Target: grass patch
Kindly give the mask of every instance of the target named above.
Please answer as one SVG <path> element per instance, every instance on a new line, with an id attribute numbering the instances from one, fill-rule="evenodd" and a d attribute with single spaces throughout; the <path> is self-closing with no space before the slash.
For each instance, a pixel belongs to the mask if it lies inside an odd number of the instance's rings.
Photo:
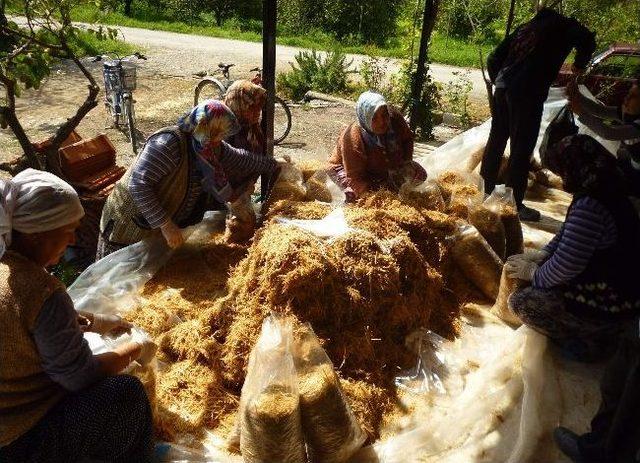
<path id="1" fill-rule="evenodd" d="M 101 40 L 91 33 L 86 31 L 80 31 L 76 40 L 71 43 L 71 47 L 76 54 L 81 57 L 86 56 L 94 56 L 100 54 L 105 54 L 121 56 L 129 55 L 141 48 L 135 47 L 131 44 L 120 40 L 113 40 L 109 39 Z"/>
<path id="2" fill-rule="evenodd" d="M 94 4 L 77 7 L 73 13 L 74 21 L 140 28 L 255 42 L 260 42 L 262 38 L 260 30 L 261 22 L 254 20 L 243 21 L 236 19 L 227 20 L 222 27 L 217 27 L 211 15 L 203 14 L 196 25 L 169 19 L 161 13 L 139 7 L 130 18 L 119 12 L 102 12 Z M 310 31 L 304 35 L 293 35 L 284 30 L 278 30 L 278 44 L 320 50 L 333 50 L 337 48 L 344 52 L 396 58 L 404 58 L 408 57 L 409 37 L 395 38 L 390 45 L 383 47 L 368 45 L 342 43 L 329 35 L 320 31 Z M 467 67 L 479 67 L 478 45 L 445 36 L 436 32 L 433 36 L 430 51 L 431 62 Z M 482 46 L 485 58 L 495 45 L 487 44 Z M 415 43 L 417 54 L 418 38 Z"/>

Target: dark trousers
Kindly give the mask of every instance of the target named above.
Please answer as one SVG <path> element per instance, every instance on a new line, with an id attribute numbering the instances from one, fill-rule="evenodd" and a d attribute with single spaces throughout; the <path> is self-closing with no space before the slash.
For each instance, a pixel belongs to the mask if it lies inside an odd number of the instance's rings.
<path id="1" fill-rule="evenodd" d="M 490 194 L 495 187 L 506 144 L 510 140 L 511 154 L 509 160 L 507 172 L 507 186 L 512 187 L 517 205 L 521 205 L 525 195 L 531 158 L 538 138 L 543 110 L 544 98 L 534 95 L 502 89 L 496 89 L 494 96 L 495 103 L 490 135 L 486 146 L 481 168 L 481 173 L 485 183 L 485 192 Z"/>
<path id="2" fill-rule="evenodd" d="M 0 463 L 68 463 L 87 460 L 94 460 L 114 462 L 151 462 L 153 450 L 151 410 L 147 396 L 141 383 L 136 377 L 121 375 L 107 378 L 82 391 L 68 395 L 47 414 L 37 425 L 8 446 L 0 448 Z"/>
<path id="3" fill-rule="evenodd" d="M 639 461 L 640 441 L 640 342 L 638 325 L 637 320 L 622 337 L 617 352 L 607 366 L 601 384 L 602 403 L 597 414 L 592 420 L 590 432 L 580 437 L 579 442 L 580 449 L 585 461 L 596 463 L 631 463 Z"/>

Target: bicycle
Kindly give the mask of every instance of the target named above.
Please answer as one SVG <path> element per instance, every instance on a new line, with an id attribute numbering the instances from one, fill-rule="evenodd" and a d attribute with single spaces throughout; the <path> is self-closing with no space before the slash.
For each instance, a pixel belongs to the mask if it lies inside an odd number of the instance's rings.
<path id="1" fill-rule="evenodd" d="M 130 61 L 134 57 L 140 60 L 148 60 L 145 56 L 137 52 L 124 58 L 117 57 L 113 59 L 106 55 L 100 55 L 93 58 L 91 62 L 97 62 L 102 61 L 105 56 L 108 60 L 103 63 L 103 75 L 105 87 L 105 106 L 113 121 L 113 126 L 119 130 L 121 127 L 121 121 L 125 121 L 128 134 L 134 153 L 138 154 L 138 134 L 135 127 L 135 116 L 133 92 L 136 88 L 137 82 L 137 68 L 135 64 Z"/>
<path id="2" fill-rule="evenodd" d="M 218 68 L 213 74 L 222 74 L 224 80 L 220 80 L 214 77 L 206 76 L 196 85 L 194 95 L 194 107 L 201 101 L 212 98 L 222 100 L 228 89 L 235 81 L 230 78 L 229 68 L 236 66 L 233 64 L 218 63 Z M 275 95 L 274 128 L 274 144 L 279 144 L 284 141 L 290 132 L 292 124 L 292 118 L 290 109 L 285 101 Z M 262 69 L 258 67 L 249 70 L 257 73 L 251 81 L 255 84 L 262 86 Z"/>

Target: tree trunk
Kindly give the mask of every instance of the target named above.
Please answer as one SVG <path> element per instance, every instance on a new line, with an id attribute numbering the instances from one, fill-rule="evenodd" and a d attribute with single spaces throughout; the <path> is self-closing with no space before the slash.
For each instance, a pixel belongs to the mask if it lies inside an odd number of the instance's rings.
<path id="1" fill-rule="evenodd" d="M 125 0 L 124 5 L 125 3 L 125 7 L 124 12 L 127 17 L 131 17 L 131 12 L 132 0 Z"/>
<path id="2" fill-rule="evenodd" d="M 214 12 L 216 23 L 218 27 L 221 27 L 222 25 L 222 11 L 218 9 L 217 8 Z"/>
<path id="3" fill-rule="evenodd" d="M 509 36 L 511 32 L 512 27 L 515 13 L 515 10 L 516 0 L 511 0 L 510 5 L 508 17 L 506 27 L 505 37 Z"/>
<path id="4" fill-rule="evenodd" d="M 427 62 L 428 54 L 428 48 L 433 30 L 435 26 L 439 4 L 439 0 L 426 0 L 425 5 L 420 45 L 417 64 L 417 69 L 413 77 L 411 96 L 411 115 L 410 126 L 412 130 L 416 129 L 418 124 L 417 117 L 417 107 L 420 100 L 426 77 L 426 70 L 425 66 Z"/>

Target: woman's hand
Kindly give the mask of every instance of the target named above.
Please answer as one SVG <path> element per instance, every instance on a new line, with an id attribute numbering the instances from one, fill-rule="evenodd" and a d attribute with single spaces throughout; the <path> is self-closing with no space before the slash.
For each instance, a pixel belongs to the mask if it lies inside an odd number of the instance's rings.
<path id="1" fill-rule="evenodd" d="M 547 259 L 550 255 L 546 251 L 542 250 L 526 250 L 524 253 L 520 254 L 513 255 L 508 258 L 507 261 L 522 260 L 528 261 L 533 263 L 540 264 Z"/>
<path id="2" fill-rule="evenodd" d="M 124 320 L 119 316 L 115 315 L 99 314 L 95 314 L 93 317 L 93 322 L 88 330 L 102 335 L 109 334 L 116 336 L 130 331 L 133 326 L 132 324 Z"/>
<path id="3" fill-rule="evenodd" d="M 533 281 L 535 273 L 539 267 L 536 263 L 529 261 L 521 259 L 513 259 L 508 261 L 505 265 L 505 269 L 508 277 L 512 278 L 516 278 L 525 281 Z"/>
<path id="4" fill-rule="evenodd" d="M 132 338 L 132 343 L 139 345 L 140 349 L 139 353 L 135 359 L 139 364 L 144 366 L 151 362 L 154 357 L 158 347 L 144 331 L 134 330 Z"/>
<path id="5" fill-rule="evenodd" d="M 173 221 L 169 220 L 168 222 L 161 227 L 161 231 L 168 245 L 173 249 L 180 247 L 184 242 L 184 238 L 183 234 L 181 230 Z"/>

